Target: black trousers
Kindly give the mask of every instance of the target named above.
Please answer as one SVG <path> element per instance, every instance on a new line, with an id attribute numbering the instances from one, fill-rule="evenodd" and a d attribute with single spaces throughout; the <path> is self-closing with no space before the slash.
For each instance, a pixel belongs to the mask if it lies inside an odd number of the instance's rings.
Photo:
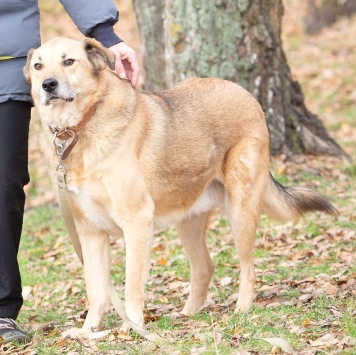
<path id="1" fill-rule="evenodd" d="M 20 101 L 8 101 L 0 104 L 0 317 L 16 318 L 23 303 L 20 272 L 17 259 L 23 220 L 25 198 L 25 194 L 23 188 L 29 181 L 28 166 L 28 138 L 31 109 L 31 103 Z"/>

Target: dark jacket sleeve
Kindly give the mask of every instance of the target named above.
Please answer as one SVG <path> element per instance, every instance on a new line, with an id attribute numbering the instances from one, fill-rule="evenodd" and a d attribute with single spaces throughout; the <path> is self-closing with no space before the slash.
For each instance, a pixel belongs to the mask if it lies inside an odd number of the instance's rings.
<path id="1" fill-rule="evenodd" d="M 66 11 L 78 28 L 85 36 L 94 38 L 100 41 L 104 46 L 109 47 L 122 41 L 114 32 L 113 27 L 118 20 L 119 14 L 115 4 L 112 0 L 60 0 Z"/>

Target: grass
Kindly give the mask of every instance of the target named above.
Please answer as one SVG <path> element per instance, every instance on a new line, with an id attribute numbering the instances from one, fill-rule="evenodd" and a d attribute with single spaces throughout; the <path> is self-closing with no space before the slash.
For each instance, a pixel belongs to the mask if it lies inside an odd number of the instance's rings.
<path id="1" fill-rule="evenodd" d="M 29 290 L 19 321 L 34 339 L 30 347 L 34 348 L 37 354 L 62 354 L 72 351 L 81 354 L 136 354 L 157 353 L 192 354 L 196 353 L 213 354 L 228 354 L 249 351 L 263 354 L 271 352 L 272 346 L 259 338 L 283 338 L 299 351 L 304 350 L 326 352 L 338 351 L 343 345 L 349 354 L 356 350 L 354 338 L 356 331 L 355 316 L 356 308 L 354 291 L 341 288 L 350 280 L 355 278 L 356 270 L 355 265 L 348 264 L 347 258 L 356 248 L 355 237 L 348 237 L 356 228 L 356 221 L 351 206 L 352 198 L 341 201 L 334 196 L 334 201 L 347 211 L 337 219 L 316 215 L 306 216 L 302 221 L 280 225 L 262 216 L 257 236 L 255 254 L 257 274 L 256 301 L 248 312 L 234 314 L 234 302 L 228 302 L 230 296 L 237 292 L 239 267 L 228 222 L 222 217 L 216 218 L 210 226 L 207 241 L 216 268 L 208 296 L 212 304 L 193 317 L 177 319 L 170 316 L 182 308 L 187 297 L 186 289 L 189 279 L 189 265 L 174 229 L 157 232 L 154 238 L 152 257 L 152 269 L 147 288 L 147 313 L 151 321 L 147 325 L 150 330 L 164 336 L 164 345 L 161 350 L 131 333 L 131 341 L 121 341 L 114 338 L 88 342 L 60 339 L 60 332 L 71 326 L 81 324 L 86 306 L 85 289 L 81 268 L 66 235 L 58 207 L 50 205 L 29 209 L 26 213 L 23 236 L 19 258 L 24 288 Z M 340 189 L 338 177 L 326 179 L 318 174 L 311 175 L 299 165 L 295 167 L 296 175 L 275 175 L 278 181 L 287 185 L 295 184 L 294 179 L 299 178 L 318 185 L 318 191 L 328 192 Z M 112 247 L 113 263 L 112 271 L 119 293 L 123 295 L 125 253 L 120 245 L 114 243 Z M 337 343 L 311 348 L 311 343 L 326 334 L 332 334 Z M 116 314 L 110 313 L 103 325 L 104 329 L 117 328 L 121 323 Z M 354 176 L 344 169 L 346 181 L 341 185 L 344 192 L 350 191 Z M 328 294 L 329 285 L 337 285 L 337 293 Z M 231 276 L 231 282 L 222 287 L 221 282 L 227 276 Z M 312 295 L 308 301 L 300 301 L 308 294 Z M 170 288 L 171 283 L 178 283 L 177 288 Z M 315 238 L 322 238 L 320 242 L 314 242 Z M 25 351 L 19 346 L 17 352 Z"/>

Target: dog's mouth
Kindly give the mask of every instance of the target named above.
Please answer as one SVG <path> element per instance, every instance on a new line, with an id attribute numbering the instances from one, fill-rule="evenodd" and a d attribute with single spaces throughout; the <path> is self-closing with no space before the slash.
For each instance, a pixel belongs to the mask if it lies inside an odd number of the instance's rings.
<path id="1" fill-rule="evenodd" d="M 54 95 L 48 97 L 46 101 L 46 105 L 49 105 L 55 103 L 61 102 L 63 101 L 68 102 L 72 102 L 74 101 L 74 97 L 62 97 Z"/>

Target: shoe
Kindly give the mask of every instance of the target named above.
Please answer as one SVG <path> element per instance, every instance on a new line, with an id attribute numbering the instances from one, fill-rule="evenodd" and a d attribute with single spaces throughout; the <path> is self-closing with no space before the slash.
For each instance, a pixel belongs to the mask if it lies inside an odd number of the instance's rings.
<path id="1" fill-rule="evenodd" d="M 0 344 L 3 343 L 8 343 L 13 341 L 17 341 L 17 342 L 22 344 L 30 342 L 31 340 L 22 330 L 17 323 L 13 319 L 9 318 L 0 318 Z"/>

